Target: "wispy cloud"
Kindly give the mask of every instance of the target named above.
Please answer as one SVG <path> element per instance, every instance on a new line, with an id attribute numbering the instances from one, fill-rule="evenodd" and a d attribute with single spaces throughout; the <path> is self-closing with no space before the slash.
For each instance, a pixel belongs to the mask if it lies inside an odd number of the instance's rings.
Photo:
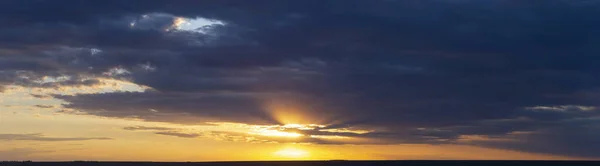
<path id="1" fill-rule="evenodd" d="M 39 133 L 33 133 L 31 134 L 0 134 L 0 140 L 13 141 L 77 141 L 96 140 L 112 140 L 112 138 L 104 137 L 49 137 Z"/>
<path id="2" fill-rule="evenodd" d="M 32 97 L 37 98 L 44 99 L 48 99 L 52 98 L 52 97 L 48 95 L 34 94 L 30 94 Z"/>
<path id="3" fill-rule="evenodd" d="M 185 133 L 173 131 L 169 131 L 165 132 L 155 132 L 155 134 L 162 135 L 172 136 L 186 138 L 196 138 L 202 136 L 201 134 L 197 133 Z"/>
<path id="4" fill-rule="evenodd" d="M 125 127 L 122 129 L 127 130 L 135 131 L 140 130 L 175 130 L 174 128 L 162 127 L 156 127 L 140 126 L 128 126 L 130 127 Z"/>
<path id="5" fill-rule="evenodd" d="M 556 106 L 542 106 L 526 107 L 526 109 L 536 111 L 554 111 L 558 112 L 577 111 L 592 111 L 596 109 L 596 107 L 595 106 L 591 106 L 573 105 L 560 105 Z"/>
<path id="6" fill-rule="evenodd" d="M 55 106 L 49 105 L 34 105 L 34 107 L 47 109 L 48 108 L 55 108 Z"/>

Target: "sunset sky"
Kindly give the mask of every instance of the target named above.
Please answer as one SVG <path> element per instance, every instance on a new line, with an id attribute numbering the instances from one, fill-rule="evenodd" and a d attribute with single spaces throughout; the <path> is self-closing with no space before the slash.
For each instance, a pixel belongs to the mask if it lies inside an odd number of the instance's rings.
<path id="1" fill-rule="evenodd" d="M 68 161 L 72 160 L 141 161 L 337 160 L 450 159 L 600 159 L 600 16 L 600 0 L 545 0 L 541 1 L 497 0 L 85 0 L 1 0 L 0 5 L 0 160 Z"/>

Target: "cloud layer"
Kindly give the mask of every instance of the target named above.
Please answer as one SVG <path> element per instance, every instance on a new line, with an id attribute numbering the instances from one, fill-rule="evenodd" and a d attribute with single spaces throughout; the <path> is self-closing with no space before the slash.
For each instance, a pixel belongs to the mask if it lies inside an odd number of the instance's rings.
<path id="1" fill-rule="evenodd" d="M 31 134 L 0 134 L 0 140 L 9 141 L 76 141 L 97 140 L 110 140 L 113 138 L 99 137 L 49 137 L 42 135 L 44 134 L 37 133 L 33 133 Z"/>
<path id="2" fill-rule="evenodd" d="M 26 1 L 15 0 L 0 2 L 0 10 L 7 12 L 0 18 L 0 84 L 0 93 L 7 85 L 43 88 L 94 86 L 104 79 L 122 80 L 149 87 L 145 92 L 123 92 L 70 95 L 52 94 L 54 98 L 65 100 L 64 107 L 99 116 L 185 124 L 200 124 L 225 121 L 252 124 L 311 123 L 324 125 L 329 129 L 356 128 L 374 132 L 351 136 L 376 138 L 382 143 L 468 143 L 483 146 L 532 152 L 600 158 L 600 136 L 592 133 L 599 128 L 600 70 L 597 44 L 600 39 L 600 18 L 592 16 L 600 14 L 600 4 L 596 1 L 574 1 L 552 0 L 533 2 L 459 0 L 409 1 L 378 0 L 374 1 L 277 1 L 273 0 L 247 1 L 101 1 L 87 2 L 66 0 L 48 1 Z M 164 135 L 173 135 L 177 133 L 160 132 Z"/>

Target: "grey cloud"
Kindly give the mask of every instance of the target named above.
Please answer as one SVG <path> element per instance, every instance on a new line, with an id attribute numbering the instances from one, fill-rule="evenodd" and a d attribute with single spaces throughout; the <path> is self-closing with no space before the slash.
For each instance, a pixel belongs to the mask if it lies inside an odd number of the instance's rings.
<path id="1" fill-rule="evenodd" d="M 569 126 L 567 123 L 560 127 L 544 129 L 531 132 L 527 132 L 519 134 L 506 135 L 498 138 L 504 138 L 509 140 L 503 141 L 476 141 L 471 144 L 482 146 L 507 149 L 537 153 L 554 154 L 561 154 L 576 157 L 585 157 L 594 158 L 598 156 L 594 155 L 600 153 L 597 141 L 600 137 L 595 131 L 599 129 L 597 126 L 599 121 L 596 121 L 596 127 Z M 560 144 L 556 144 L 556 142 L 569 142 L 568 144 L 564 143 Z M 529 140 L 536 140 L 534 141 L 527 141 Z"/>
<path id="2" fill-rule="evenodd" d="M 101 94 L 96 94 L 73 96 L 66 96 L 56 95 L 55 98 L 71 101 L 73 102 L 63 107 L 85 110 L 85 112 L 95 115 L 111 117 L 135 117 L 147 120 L 153 121 L 172 122 L 188 124 L 201 124 L 216 119 L 244 122 L 261 123 L 273 123 L 272 119 L 267 113 L 262 111 L 260 104 L 252 96 L 252 94 L 221 93 L 213 94 L 209 93 L 203 94 L 175 93 L 143 92 L 122 92 L 103 95 Z M 92 98 L 97 98 L 92 100 L 100 102 L 86 102 Z M 162 110 L 158 112 L 148 111 L 150 109 Z M 111 108 L 107 107 L 106 103 L 110 103 Z M 76 100 L 85 101 L 83 102 L 77 102 Z M 163 110 L 169 110 L 169 112 L 161 111 Z"/>

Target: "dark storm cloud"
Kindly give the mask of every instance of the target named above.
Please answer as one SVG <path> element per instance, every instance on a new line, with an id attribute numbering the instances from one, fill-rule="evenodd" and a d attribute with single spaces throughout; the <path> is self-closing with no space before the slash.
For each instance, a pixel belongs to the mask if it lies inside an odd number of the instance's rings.
<path id="1" fill-rule="evenodd" d="M 96 140 L 110 140 L 113 138 L 99 137 L 48 137 L 38 133 L 33 133 L 35 134 L 0 134 L 0 140 L 9 141 L 77 141 Z"/>
<path id="2" fill-rule="evenodd" d="M 64 106 L 68 108 L 81 109 L 90 114 L 111 117 L 132 117 L 152 121 L 171 122 L 189 124 L 198 124 L 217 119 L 226 121 L 230 121 L 254 123 L 275 123 L 265 112 L 261 112 L 260 106 L 252 96 L 253 95 L 229 93 L 215 94 L 187 93 L 171 93 L 149 92 L 119 92 L 121 93 L 97 94 L 70 96 L 54 96 L 57 98 L 72 102 Z M 110 106 L 105 103 L 111 103 Z"/>
<path id="3" fill-rule="evenodd" d="M 302 107 L 301 112 L 317 123 L 327 124 L 330 129 L 352 127 L 377 130 L 365 135 L 337 133 L 357 137 L 379 138 L 389 143 L 445 143 L 458 141 L 464 135 L 482 135 L 514 139 L 518 142 L 497 144 L 483 143 L 479 145 L 536 152 L 580 156 L 600 157 L 596 147 L 585 144 L 600 144 L 596 135 L 586 134 L 600 123 L 596 120 L 574 123 L 577 119 L 598 117 L 600 90 L 599 63 L 600 23 L 600 5 L 599 1 L 507 1 L 503 0 L 481 1 L 472 0 L 396 1 L 269 1 L 80 1 L 0 1 L 0 10 L 6 12 L 0 18 L 4 26 L 0 28 L 0 85 L 44 86 L 34 81 L 47 76 L 72 76 L 73 80 L 64 82 L 64 86 L 94 84 L 93 80 L 79 79 L 99 76 L 130 80 L 154 89 L 143 93 L 109 93 L 54 97 L 67 101 L 66 107 L 101 116 L 127 118 L 133 117 L 145 120 L 189 124 L 210 121 L 228 121 L 250 123 L 278 123 L 269 113 L 268 103 L 281 102 L 290 107 Z M 177 17 L 215 19 L 225 24 L 209 26 L 202 32 L 171 29 Z M 112 74 L 106 72 L 118 68 L 130 73 Z M 536 133 L 525 136 L 514 137 L 515 132 Z"/>

